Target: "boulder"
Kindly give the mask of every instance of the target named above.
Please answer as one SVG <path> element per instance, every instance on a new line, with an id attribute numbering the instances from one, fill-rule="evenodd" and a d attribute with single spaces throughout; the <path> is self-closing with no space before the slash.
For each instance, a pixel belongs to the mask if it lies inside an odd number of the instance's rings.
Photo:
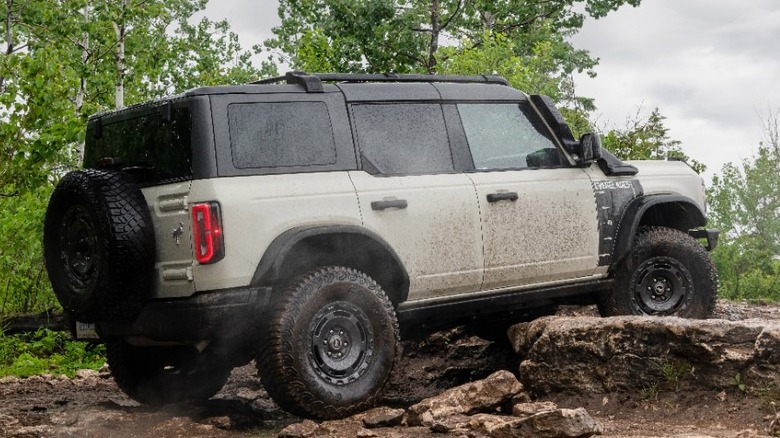
<path id="1" fill-rule="evenodd" d="M 368 429 L 384 427 L 393 427 L 401 425 L 405 414 L 404 409 L 396 409 L 385 407 L 378 407 L 365 413 L 362 419 L 363 426 Z"/>
<path id="2" fill-rule="evenodd" d="M 291 424 L 282 429 L 278 435 L 279 438 L 305 438 L 315 436 L 319 428 L 319 424 L 311 420 L 304 420 L 303 422 Z"/>
<path id="3" fill-rule="evenodd" d="M 472 416 L 468 428 L 476 432 L 495 438 L 573 438 L 588 437 L 602 433 L 602 426 L 582 408 L 574 409 L 543 409 L 531 415 L 517 417 L 500 416 L 488 414 L 479 414 Z"/>
<path id="4" fill-rule="evenodd" d="M 608 318 L 588 317 L 547 317 L 513 326 L 509 331 L 510 341 L 521 359 L 520 376 L 525 387 L 536 394 L 566 391 L 588 393 L 610 392 L 623 390 L 634 391 L 652 385 L 689 386 L 701 389 L 720 390 L 734 387 L 734 379 L 739 374 L 743 382 L 776 380 L 780 375 L 780 324 L 763 320 L 730 321 L 720 320 L 692 320 L 669 317 L 637 317 L 624 316 Z"/>
<path id="5" fill-rule="evenodd" d="M 501 405 L 512 399 L 515 395 L 523 391 L 523 387 L 511 372 L 503 370 L 494 373 L 483 380 L 462 385 L 448 390 L 437 396 L 425 399 L 409 408 L 408 413 L 408 423 L 413 426 L 421 425 L 430 427 L 439 420 L 457 415 L 471 415 L 477 413 L 494 411 Z"/>
<path id="6" fill-rule="evenodd" d="M 505 438 L 516 437 L 564 438 L 587 437 L 601 432 L 602 428 L 584 409 L 560 409 L 555 403 L 547 401 L 530 402 L 528 395 L 523 393 L 523 386 L 510 371 L 499 371 L 482 380 L 452 388 L 438 396 L 426 399 L 406 410 L 380 407 L 340 420 L 326 421 L 318 423 L 310 420 L 288 426 L 281 431 L 279 438 L 303 438 L 326 437 L 333 438 L 372 437 L 417 438 L 434 434 L 445 434 L 449 436 Z M 512 415 L 500 415 L 501 409 Z"/>

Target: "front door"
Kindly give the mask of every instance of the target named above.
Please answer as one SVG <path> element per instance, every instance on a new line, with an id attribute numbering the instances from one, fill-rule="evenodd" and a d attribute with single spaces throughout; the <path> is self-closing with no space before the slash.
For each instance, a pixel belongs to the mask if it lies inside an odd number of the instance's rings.
<path id="1" fill-rule="evenodd" d="M 570 166 L 565 157 L 558 149 L 546 127 L 527 102 L 514 103 L 481 103 L 457 105 L 476 170 L 469 175 L 475 185 L 481 214 L 485 264 L 483 290 L 489 290 L 562 281 L 593 275 L 598 261 L 598 237 L 596 205 L 590 179 L 582 169 Z"/>

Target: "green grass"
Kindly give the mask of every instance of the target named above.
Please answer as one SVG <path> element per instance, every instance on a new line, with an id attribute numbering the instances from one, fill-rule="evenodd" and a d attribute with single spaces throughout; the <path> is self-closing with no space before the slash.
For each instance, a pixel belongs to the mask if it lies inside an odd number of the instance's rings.
<path id="1" fill-rule="evenodd" d="M 7 336 L 0 331 L 0 377 L 10 376 L 25 377 L 44 374 L 65 375 L 72 378 L 79 369 L 87 369 L 98 370 L 105 362 L 105 351 L 103 345 L 93 346 L 83 342 L 73 341 L 67 333 L 52 331 L 44 328 L 32 333 Z"/>

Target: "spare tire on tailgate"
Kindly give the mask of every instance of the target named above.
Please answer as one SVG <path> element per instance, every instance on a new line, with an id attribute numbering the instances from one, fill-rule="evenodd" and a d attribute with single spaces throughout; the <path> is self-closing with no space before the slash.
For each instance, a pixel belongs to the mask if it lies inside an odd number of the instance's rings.
<path id="1" fill-rule="evenodd" d="M 107 320 L 121 322 L 130 320 L 136 316 L 143 302 L 149 295 L 152 285 L 155 255 L 155 244 L 152 220 L 145 199 L 138 186 L 123 172 L 86 169 L 68 173 L 59 183 L 51 196 L 44 224 L 44 254 L 46 267 L 54 292 L 64 309 L 81 321 L 88 322 Z"/>

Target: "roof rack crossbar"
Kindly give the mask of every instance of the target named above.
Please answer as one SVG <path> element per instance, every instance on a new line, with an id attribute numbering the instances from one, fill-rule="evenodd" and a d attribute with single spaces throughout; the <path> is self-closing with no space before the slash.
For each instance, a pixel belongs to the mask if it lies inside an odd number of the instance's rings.
<path id="1" fill-rule="evenodd" d="M 288 84 L 295 84 L 302 85 L 307 92 L 316 92 L 320 93 L 324 91 L 321 80 L 314 75 L 307 74 L 304 72 L 295 71 L 291 72 L 287 72 L 284 76 L 275 77 L 251 82 L 251 84 L 270 84 L 282 82 L 286 82 Z"/>
<path id="2" fill-rule="evenodd" d="M 420 83 L 433 82 L 460 83 L 487 83 L 505 85 L 509 85 L 506 79 L 497 75 L 480 75 L 476 76 L 446 75 L 398 74 L 394 73 L 374 74 L 313 73 L 309 74 L 303 72 L 295 71 L 289 72 L 282 76 L 250 82 L 253 84 L 270 84 L 283 82 L 302 85 L 307 92 L 324 92 L 322 82 L 396 82 L 411 83 L 416 82 Z"/>

